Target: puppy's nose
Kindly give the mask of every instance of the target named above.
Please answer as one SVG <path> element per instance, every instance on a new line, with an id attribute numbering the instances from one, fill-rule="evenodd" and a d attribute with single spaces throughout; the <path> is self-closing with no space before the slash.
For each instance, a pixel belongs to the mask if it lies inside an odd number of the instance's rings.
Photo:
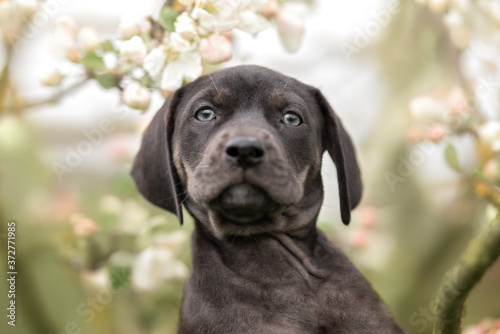
<path id="1" fill-rule="evenodd" d="M 264 154 L 264 147 L 258 139 L 254 137 L 244 137 L 234 137 L 230 139 L 227 143 L 225 147 L 225 157 L 230 161 L 237 164 L 243 168 L 247 168 L 252 167 L 258 164 L 263 160 Z"/>

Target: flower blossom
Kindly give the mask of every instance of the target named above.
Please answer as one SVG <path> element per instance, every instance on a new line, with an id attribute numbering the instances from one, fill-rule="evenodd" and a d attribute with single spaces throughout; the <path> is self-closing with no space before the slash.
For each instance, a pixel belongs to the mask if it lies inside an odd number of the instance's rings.
<path id="1" fill-rule="evenodd" d="M 147 48 L 143 40 L 139 36 L 135 36 L 128 40 L 123 42 L 120 48 L 120 58 L 123 62 L 128 63 L 133 63 L 137 65 L 141 65 L 146 57 L 147 53 Z"/>
<path id="2" fill-rule="evenodd" d="M 134 287 L 141 291 L 152 291 L 158 289 L 165 280 L 176 279 L 183 279 L 188 275 L 188 270 L 185 264 L 174 257 L 174 253 L 167 247 L 151 246 L 141 252 L 138 256 L 133 266 L 132 281 Z"/>

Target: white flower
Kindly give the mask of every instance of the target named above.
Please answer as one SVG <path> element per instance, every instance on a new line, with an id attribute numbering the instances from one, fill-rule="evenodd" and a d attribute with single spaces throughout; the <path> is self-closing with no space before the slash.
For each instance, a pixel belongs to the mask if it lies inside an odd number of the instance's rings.
<path id="1" fill-rule="evenodd" d="M 43 85 L 50 87 L 58 87 L 61 83 L 64 77 L 59 71 L 54 71 L 43 77 L 41 81 Z"/>
<path id="2" fill-rule="evenodd" d="M 206 2 L 198 0 L 198 1 L 192 13 L 192 17 L 195 19 L 199 19 L 199 23 L 204 33 L 207 33 L 217 31 L 221 32 L 230 30 L 236 27 L 239 23 L 238 12 L 240 7 L 238 1 L 234 0 L 216 0 L 206 1 Z M 198 4 L 203 4 L 202 9 Z"/>
<path id="3" fill-rule="evenodd" d="M 451 39 L 454 45 L 460 48 L 465 48 L 469 45 L 470 37 L 470 30 L 466 25 L 461 14 L 456 11 L 452 10 L 445 17 L 444 22 L 448 27 Z"/>
<path id="4" fill-rule="evenodd" d="M 201 55 L 197 52 L 182 53 L 177 59 L 167 64 L 163 72 L 161 83 L 162 90 L 169 91 L 173 91 L 181 87 L 183 80 L 192 81 L 199 77 L 202 73 L 203 69 L 201 63 Z"/>
<path id="5" fill-rule="evenodd" d="M 128 15 L 120 17 L 120 20 L 118 29 L 124 39 L 129 39 L 137 35 L 150 33 L 151 27 L 151 23 L 147 20 L 141 17 L 135 16 Z"/>
<path id="6" fill-rule="evenodd" d="M 142 65 L 143 62 L 147 54 L 147 48 L 143 40 L 139 36 L 135 36 L 128 40 L 123 42 L 120 48 L 120 56 L 121 60 L 125 62 L 129 62 L 133 63 L 137 65 Z"/>
<path id="7" fill-rule="evenodd" d="M 247 10 L 240 13 L 239 16 L 240 22 L 236 28 L 254 35 L 268 28 L 269 22 L 265 17 L 250 10 Z"/>
<path id="8" fill-rule="evenodd" d="M 154 77 L 160 74 L 165 64 L 166 58 L 165 50 L 162 48 L 156 48 L 152 50 L 146 57 L 144 61 L 143 67 L 150 75 Z"/>
<path id="9" fill-rule="evenodd" d="M 179 15 L 174 23 L 175 28 L 175 32 L 177 33 L 185 39 L 189 40 L 193 39 L 197 36 L 195 23 L 193 19 L 189 16 L 187 12 L 183 12 L 183 13 Z"/>
<path id="10" fill-rule="evenodd" d="M 195 46 L 195 44 L 185 39 L 178 33 L 175 32 L 170 34 L 169 43 L 173 50 L 177 52 L 185 52 L 194 50 Z"/>
<path id="11" fill-rule="evenodd" d="M 93 51 L 98 47 L 100 43 L 99 38 L 97 31 L 93 28 L 89 27 L 84 27 L 79 31 L 77 40 L 82 48 L 86 51 Z"/>
<path id="12" fill-rule="evenodd" d="M 478 130 L 478 134 L 480 139 L 491 147 L 492 151 L 496 152 L 500 152 L 500 121 L 488 121 L 481 125 Z"/>
<path id="13" fill-rule="evenodd" d="M 151 99 L 151 95 L 150 91 L 146 88 L 135 82 L 130 83 L 123 91 L 122 95 L 124 103 L 131 108 L 139 110 L 145 110 L 149 108 L 150 103 Z"/>
<path id="14" fill-rule="evenodd" d="M 433 98 L 429 96 L 417 96 L 410 101 L 409 105 L 410 113 L 414 119 L 423 122 L 431 122 L 442 119 L 446 109 L 440 102 Z"/>
<path id="15" fill-rule="evenodd" d="M 213 34 L 207 38 L 203 39 L 200 44 L 200 48 L 199 48 L 202 58 L 211 63 L 218 63 L 230 60 L 233 55 L 232 44 L 225 36 L 217 34 Z"/>
<path id="16" fill-rule="evenodd" d="M 188 270 L 184 263 L 174 257 L 173 252 L 166 247 L 150 246 L 141 252 L 138 256 L 134 264 L 132 272 L 132 282 L 135 288 L 142 291 L 152 291 L 159 288 L 165 280 L 174 279 L 183 279 L 188 275 Z"/>
<path id="17" fill-rule="evenodd" d="M 305 27 L 305 16 L 307 8 L 305 4 L 293 2 L 291 3 L 287 3 L 282 6 L 277 16 L 277 26 L 280 37 L 283 44 L 286 49 L 291 52 L 297 51 L 301 43 Z"/>

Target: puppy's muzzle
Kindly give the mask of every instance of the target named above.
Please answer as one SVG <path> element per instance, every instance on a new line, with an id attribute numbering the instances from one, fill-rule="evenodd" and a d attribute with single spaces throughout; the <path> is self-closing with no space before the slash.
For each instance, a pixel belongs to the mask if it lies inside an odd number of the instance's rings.
<path id="1" fill-rule="evenodd" d="M 227 143 L 225 147 L 225 158 L 231 162 L 245 169 L 253 167 L 260 163 L 264 157 L 264 148 L 261 142 L 255 137 L 248 137 L 238 136 L 230 139 Z"/>

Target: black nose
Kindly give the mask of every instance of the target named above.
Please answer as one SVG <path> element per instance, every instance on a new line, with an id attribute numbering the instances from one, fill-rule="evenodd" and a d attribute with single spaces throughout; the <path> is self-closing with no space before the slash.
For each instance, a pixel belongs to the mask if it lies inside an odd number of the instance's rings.
<path id="1" fill-rule="evenodd" d="M 256 165 L 262 161 L 264 156 L 264 149 L 262 144 L 257 138 L 253 137 L 232 137 L 227 143 L 225 147 L 225 155 L 228 160 L 239 165 L 244 168 L 252 167 Z"/>

